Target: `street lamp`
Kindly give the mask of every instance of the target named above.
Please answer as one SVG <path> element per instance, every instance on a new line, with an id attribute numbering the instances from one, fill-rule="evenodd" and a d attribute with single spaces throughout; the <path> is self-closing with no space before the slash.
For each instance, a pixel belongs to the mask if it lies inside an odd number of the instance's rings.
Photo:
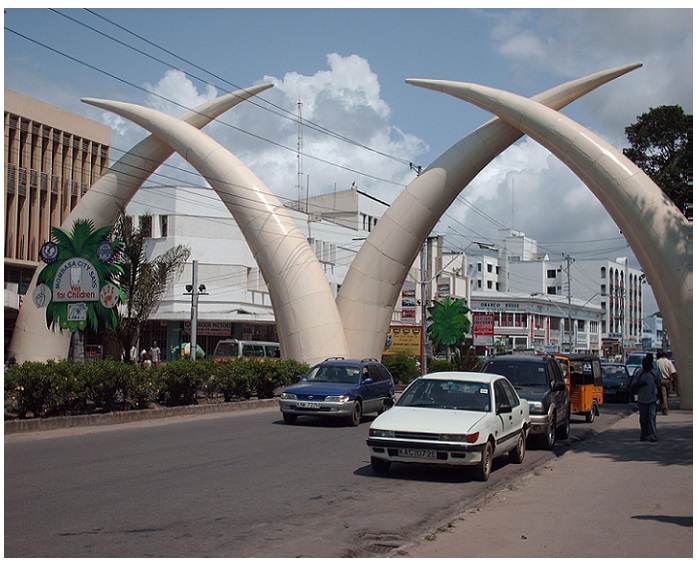
<path id="1" fill-rule="evenodd" d="M 183 295 L 191 295 L 191 325 L 190 348 L 190 356 L 191 360 L 195 360 L 197 351 L 197 321 L 198 299 L 199 295 L 207 295 L 206 288 L 204 284 L 197 285 L 197 272 L 198 262 L 195 260 L 192 261 L 192 284 L 187 284 L 186 287 L 187 292 Z"/>

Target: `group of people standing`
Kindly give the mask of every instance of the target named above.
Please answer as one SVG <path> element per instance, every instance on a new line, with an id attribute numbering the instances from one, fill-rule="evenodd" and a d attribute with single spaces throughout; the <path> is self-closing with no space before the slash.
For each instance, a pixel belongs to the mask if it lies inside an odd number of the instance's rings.
<path id="1" fill-rule="evenodd" d="M 139 355 L 138 349 L 135 345 L 131 347 L 130 354 L 130 359 L 132 363 L 139 364 L 144 367 L 148 367 L 156 366 L 161 364 L 161 351 L 155 340 L 149 349 L 143 349 Z"/>
<path id="2" fill-rule="evenodd" d="M 668 398 L 671 390 L 679 394 L 677 374 L 674 363 L 660 350 L 657 354 L 657 360 L 654 367 L 653 353 L 648 353 L 642 361 L 642 367 L 637 369 L 632 377 L 634 389 L 636 393 L 640 420 L 640 441 L 657 442 L 656 417 L 659 403 L 663 415 L 668 415 Z"/>

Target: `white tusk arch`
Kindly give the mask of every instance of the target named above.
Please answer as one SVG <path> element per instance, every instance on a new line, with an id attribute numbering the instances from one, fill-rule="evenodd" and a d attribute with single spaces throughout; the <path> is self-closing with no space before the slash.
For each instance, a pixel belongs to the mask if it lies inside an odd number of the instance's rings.
<path id="1" fill-rule="evenodd" d="M 481 170 L 495 157 L 523 135 L 521 131 L 495 117 L 454 145 L 437 159 L 398 196 L 373 229 L 350 266 L 337 297 L 337 306 L 342 317 L 351 357 L 380 357 L 393 312 L 406 277 L 425 239 L 454 200 Z M 640 67 L 640 62 L 610 69 L 572 81 L 536 95 L 534 99 L 545 105 L 558 109 L 611 80 Z"/>
<path id="2" fill-rule="evenodd" d="M 545 147 L 567 165 L 591 190 L 600 201 L 623 233 L 645 273 L 667 326 L 677 365 L 684 377 L 681 381 L 681 408 L 692 409 L 692 337 L 692 237 L 690 223 L 654 182 L 637 166 L 608 143 L 579 124 L 555 111 L 524 97 L 496 89 L 470 84 L 445 81 L 410 79 L 408 83 L 443 92 L 464 100 L 493 113 L 513 125 Z"/>
<path id="3" fill-rule="evenodd" d="M 79 201 L 61 226 L 65 230 L 71 230 L 75 220 L 82 218 L 92 220 L 96 228 L 114 224 L 121 210 L 132 198 L 145 181 L 174 151 L 151 134 L 137 144 L 110 167 L 102 177 L 98 179 Z M 62 359 L 66 357 L 69 349 L 70 331 L 53 331 L 46 326 L 45 309 L 37 308 L 31 298 L 41 269 L 37 267 L 26 294 L 27 298 L 19 311 L 9 349 L 10 355 L 15 357 L 18 363 L 25 361 L 44 361 L 50 359 Z M 181 115 L 180 118 L 198 128 L 202 128 L 223 113 L 245 100 L 273 86 L 270 82 L 258 85 L 223 95 Z"/>
<path id="4" fill-rule="evenodd" d="M 267 283 L 276 320 L 283 356 L 312 364 L 331 356 L 347 356 L 347 349 L 340 317 L 330 288 L 320 264 L 302 232 L 283 205 L 256 175 L 236 157 L 218 143 L 196 128 L 177 119 L 152 109 L 120 102 L 89 99 L 82 99 L 86 103 L 112 111 L 151 131 L 163 142 L 171 146 L 202 174 L 218 194 L 235 219 L 246 240 Z"/>

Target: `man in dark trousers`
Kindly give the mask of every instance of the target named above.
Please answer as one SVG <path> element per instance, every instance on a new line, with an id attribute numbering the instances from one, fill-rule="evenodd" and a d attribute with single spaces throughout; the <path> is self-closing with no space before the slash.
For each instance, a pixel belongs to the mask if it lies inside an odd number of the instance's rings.
<path id="1" fill-rule="evenodd" d="M 640 441 L 657 442 L 656 427 L 656 422 L 657 400 L 660 393 L 661 379 L 657 371 L 653 370 L 653 355 L 648 353 L 642 361 L 642 367 L 637 369 L 633 376 L 633 381 L 638 388 L 637 393 L 637 400 L 639 409 L 640 425 Z"/>

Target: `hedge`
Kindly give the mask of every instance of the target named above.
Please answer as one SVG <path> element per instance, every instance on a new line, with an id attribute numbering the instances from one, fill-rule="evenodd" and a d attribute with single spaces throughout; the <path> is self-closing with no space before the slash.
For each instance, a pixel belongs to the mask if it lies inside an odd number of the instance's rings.
<path id="1" fill-rule="evenodd" d="M 204 400 L 229 402 L 248 399 L 254 396 L 258 398 L 272 398 L 277 389 L 292 384 L 295 375 L 306 373 L 310 366 L 293 360 L 276 360 L 260 361 L 240 359 L 224 363 L 214 363 L 208 360 L 178 360 L 149 368 L 121 362 L 116 360 L 105 359 L 83 364 L 67 361 L 27 362 L 15 365 L 5 371 L 5 418 L 43 417 L 150 408 L 156 405 L 171 406 L 196 404 Z"/>

